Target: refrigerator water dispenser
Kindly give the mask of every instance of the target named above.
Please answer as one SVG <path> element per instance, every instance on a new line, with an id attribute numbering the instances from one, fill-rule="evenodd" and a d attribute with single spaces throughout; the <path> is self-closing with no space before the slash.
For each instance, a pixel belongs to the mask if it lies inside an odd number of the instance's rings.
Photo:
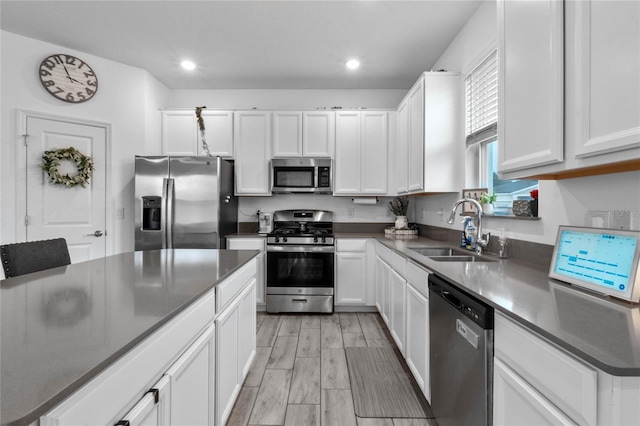
<path id="1" fill-rule="evenodd" d="M 161 209 L 162 197 L 158 196 L 143 196 L 142 199 L 143 206 L 142 207 L 143 218 L 142 222 L 142 229 L 147 230 L 154 231 L 161 230 Z"/>

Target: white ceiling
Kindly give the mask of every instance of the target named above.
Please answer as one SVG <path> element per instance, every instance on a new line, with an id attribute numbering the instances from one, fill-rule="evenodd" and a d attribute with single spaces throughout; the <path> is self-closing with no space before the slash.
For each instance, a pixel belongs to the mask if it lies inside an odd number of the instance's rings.
<path id="1" fill-rule="evenodd" d="M 388 0 L 330 1 L 306 0 L 275 1 L 263 0 L 196 1 L 184 0 L 162 1 L 14 1 L 2 0 L 0 4 L 1 29 L 145 69 L 171 89 L 408 89 L 423 71 L 429 70 L 480 4 L 481 0 L 435 0 L 413 1 Z M 348 71 L 343 64 L 354 56 L 363 63 L 357 71 Z M 195 71 L 185 72 L 178 64 L 187 57 L 199 66 Z"/>

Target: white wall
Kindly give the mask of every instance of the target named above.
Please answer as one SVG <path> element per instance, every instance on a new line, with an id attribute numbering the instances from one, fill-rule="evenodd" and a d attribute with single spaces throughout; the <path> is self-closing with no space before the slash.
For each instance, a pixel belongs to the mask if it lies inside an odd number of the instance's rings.
<path id="1" fill-rule="evenodd" d="M 631 229 L 640 230 L 640 172 L 624 173 L 554 181 L 539 181 L 539 211 L 540 221 L 532 221 L 492 218 L 487 218 L 483 224 L 485 230 L 495 232 L 496 228 L 505 228 L 507 237 L 547 244 L 554 244 L 558 225 L 591 226 L 591 221 L 588 216 L 588 211 L 605 211 L 628 212 Z M 435 69 L 459 70 L 465 73 L 496 44 L 497 34 L 496 1 L 486 0 L 477 10 L 454 40 L 436 62 Z M 461 229 L 461 224 L 447 225 L 446 220 L 453 204 L 460 197 L 460 193 L 415 198 L 415 220 L 423 224 Z M 475 187 L 475 176 L 465 176 L 468 187 Z"/>
<path id="2" fill-rule="evenodd" d="M 109 235 L 108 251 L 115 253 L 133 249 L 133 222 L 132 218 L 133 186 L 133 155 L 152 153 L 147 141 L 160 140 L 160 119 L 159 106 L 165 105 L 170 92 L 146 71 L 91 55 L 3 31 L 0 38 L 1 52 L 2 97 L 0 106 L 1 144 L 0 214 L 2 218 L 0 230 L 0 242 L 15 242 L 18 235 L 25 234 L 16 220 L 16 202 L 20 198 L 16 191 L 16 180 L 21 178 L 25 166 L 16 164 L 17 148 L 21 146 L 21 139 L 16 133 L 16 110 L 22 109 L 59 116 L 107 123 L 111 125 L 111 135 L 108 156 L 110 160 L 110 192 L 107 196 L 107 231 Z M 44 90 L 38 78 L 37 69 L 42 59 L 53 53 L 70 53 L 85 59 L 91 64 L 99 79 L 99 91 L 92 100 L 81 104 L 69 104 L 55 99 Z M 124 207 L 125 215 L 123 220 L 115 220 L 115 210 Z"/>

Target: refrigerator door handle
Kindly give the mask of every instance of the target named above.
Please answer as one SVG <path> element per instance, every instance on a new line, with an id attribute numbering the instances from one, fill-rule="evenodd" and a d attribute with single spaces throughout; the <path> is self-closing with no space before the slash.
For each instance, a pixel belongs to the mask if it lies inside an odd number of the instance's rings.
<path id="1" fill-rule="evenodd" d="M 173 231 L 174 217 L 173 219 L 174 211 L 174 178 L 167 178 L 166 181 L 166 220 L 165 225 L 166 233 L 164 236 L 166 240 L 166 245 L 164 245 L 164 248 L 173 248 Z"/>

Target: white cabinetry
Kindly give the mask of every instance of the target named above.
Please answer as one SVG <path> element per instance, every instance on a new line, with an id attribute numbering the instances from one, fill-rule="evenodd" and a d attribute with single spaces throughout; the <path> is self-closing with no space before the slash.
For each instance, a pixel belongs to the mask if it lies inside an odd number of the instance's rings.
<path id="1" fill-rule="evenodd" d="M 271 195 L 269 162 L 271 141 L 271 112 L 244 111 L 235 113 L 234 128 L 234 142 L 236 150 L 236 163 L 235 167 L 236 179 L 236 195 L 254 195 L 258 196 Z"/>
<path id="2" fill-rule="evenodd" d="M 407 283 L 406 298 L 406 339 L 405 358 L 408 366 L 427 400 L 431 402 L 430 381 L 430 361 L 429 357 L 430 337 L 428 288 L 428 271 L 408 260 L 406 272 Z"/>
<path id="3" fill-rule="evenodd" d="M 148 391 L 143 397 L 116 425 L 139 426 L 163 426 L 171 424 L 170 417 L 170 378 L 167 376 L 163 376 L 158 383 L 153 386 L 152 390 Z"/>
<path id="4" fill-rule="evenodd" d="M 562 178 L 640 169 L 640 3 L 625 1 L 565 1 L 516 2 L 500 0 L 498 6 L 500 69 L 499 170 L 504 179 L 515 179 L 536 176 L 543 178 Z"/>
<path id="5" fill-rule="evenodd" d="M 367 286 L 368 282 L 367 265 L 367 239 L 336 239 L 335 265 L 336 275 L 336 286 L 335 305 L 365 305 L 367 301 Z"/>
<path id="6" fill-rule="evenodd" d="M 227 248 L 230 250 L 259 250 L 260 254 L 255 258 L 257 263 L 256 288 L 256 304 L 263 309 L 266 302 L 265 295 L 266 271 L 266 239 L 263 237 L 235 237 L 227 239 Z"/>
<path id="7" fill-rule="evenodd" d="M 206 155 L 203 148 L 194 110 L 163 110 L 162 115 L 162 155 Z M 201 114 L 205 125 L 205 138 L 212 156 L 219 156 L 225 158 L 233 158 L 233 111 L 203 110 Z"/>
<path id="8" fill-rule="evenodd" d="M 231 303 L 216 319 L 216 407 L 216 425 L 224 425 L 231 412 L 242 383 L 255 354 L 255 279 L 252 279 L 246 289 L 237 297 Z"/>
<path id="9" fill-rule="evenodd" d="M 406 290 L 406 279 L 393 269 L 391 269 L 390 272 L 389 284 L 390 304 L 390 322 L 389 327 L 391 335 L 403 356 L 405 352 L 405 345 L 404 347 L 405 338 L 406 308 L 405 310 Z"/>
<path id="10" fill-rule="evenodd" d="M 389 318 L 390 314 L 389 301 L 389 283 L 390 267 L 380 256 L 376 256 L 376 274 L 375 281 L 376 303 L 376 307 L 387 327 L 389 326 Z"/>
<path id="11" fill-rule="evenodd" d="M 278 111 L 273 113 L 273 158 L 299 157 L 302 156 L 302 130 L 303 126 L 302 117 L 302 112 L 298 111 Z"/>
<path id="12" fill-rule="evenodd" d="M 341 111 L 336 114 L 336 141 L 335 178 L 334 195 L 385 195 L 387 191 L 387 177 L 388 113 L 383 111 L 372 112 L 348 111 Z"/>
<path id="13" fill-rule="evenodd" d="M 170 380 L 170 424 L 175 425 L 195 426 L 202 425 L 214 425 L 214 417 L 215 383 L 214 379 L 215 369 L 215 325 L 211 324 L 197 340 L 169 369 L 165 374 Z"/>
<path id="14" fill-rule="evenodd" d="M 307 157 L 322 158 L 332 158 L 335 140 L 335 113 L 323 111 L 304 112 L 298 111 L 278 111 L 273 113 L 273 158 Z"/>
<path id="15" fill-rule="evenodd" d="M 505 172 L 563 161 L 563 83 L 564 79 L 563 60 L 563 2 L 553 0 L 517 2 L 498 0 L 499 66 L 498 76 L 499 80 L 499 172 Z"/>
<path id="16" fill-rule="evenodd" d="M 310 157 L 324 157 L 333 158 L 334 154 L 335 138 L 335 112 L 311 111 L 308 112 L 303 112 L 303 127 L 302 150 L 303 156 Z"/>
<path id="17" fill-rule="evenodd" d="M 500 314 L 495 315 L 495 340 L 494 344 L 496 364 L 502 367 L 494 372 L 494 381 L 496 388 L 494 395 L 494 413 L 496 424 L 512 424 L 516 414 L 513 410 L 518 406 L 524 407 L 528 402 L 527 412 L 531 420 L 548 418 L 553 420 L 547 424 L 553 424 L 561 415 L 577 424 L 597 424 L 597 370 L 578 360 Z M 516 394 L 510 393 L 509 388 L 517 389 Z"/>
<path id="18" fill-rule="evenodd" d="M 459 120 L 459 93 L 460 79 L 458 73 L 435 72 L 433 73 L 424 73 L 414 85 L 398 108 L 396 164 L 396 189 L 399 194 L 427 192 L 457 192 L 463 184 L 464 168 L 464 144 L 460 141 Z"/>

